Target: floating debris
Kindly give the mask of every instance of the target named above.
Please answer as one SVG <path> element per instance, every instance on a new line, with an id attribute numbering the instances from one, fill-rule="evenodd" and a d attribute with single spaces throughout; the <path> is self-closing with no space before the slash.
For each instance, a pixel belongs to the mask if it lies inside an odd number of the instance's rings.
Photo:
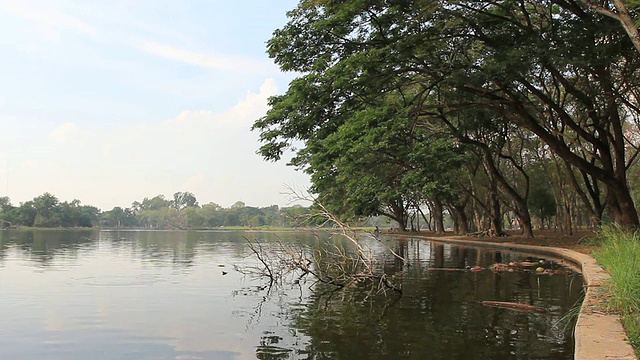
<path id="1" fill-rule="evenodd" d="M 480 304 L 486 306 L 492 307 L 503 308 L 516 311 L 533 312 L 543 313 L 548 311 L 546 309 L 532 305 L 518 303 L 497 301 L 481 301 Z"/>
<path id="2" fill-rule="evenodd" d="M 492 265 L 491 265 L 490 269 L 493 271 L 497 272 L 501 272 L 510 270 L 511 269 L 513 271 L 510 267 L 510 265 L 501 263 L 496 263 Z"/>

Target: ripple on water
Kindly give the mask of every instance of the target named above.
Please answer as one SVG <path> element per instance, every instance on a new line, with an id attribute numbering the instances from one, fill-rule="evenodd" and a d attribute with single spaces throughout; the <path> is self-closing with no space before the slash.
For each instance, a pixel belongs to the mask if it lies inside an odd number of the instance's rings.
<path id="1" fill-rule="evenodd" d="M 138 287 L 149 286 L 166 280 L 157 275 L 145 274 L 141 274 L 136 276 L 126 275 L 110 275 L 79 277 L 75 277 L 70 279 L 66 284 L 73 285 L 96 287 Z"/>

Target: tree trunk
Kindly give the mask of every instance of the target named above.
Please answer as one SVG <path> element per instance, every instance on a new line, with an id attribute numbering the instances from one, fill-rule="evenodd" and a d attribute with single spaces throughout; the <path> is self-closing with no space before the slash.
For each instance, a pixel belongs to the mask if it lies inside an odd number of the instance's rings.
<path id="1" fill-rule="evenodd" d="M 489 176 L 490 184 L 489 188 L 490 202 L 489 200 L 490 208 L 490 228 L 492 235 L 499 236 L 503 234 L 502 219 L 501 207 L 500 206 L 497 182 L 494 176 L 491 173 Z"/>
<path id="2" fill-rule="evenodd" d="M 398 223 L 400 233 L 401 232 L 405 232 L 407 227 L 408 217 L 405 207 L 402 203 L 398 204 L 394 203 L 389 205 L 388 208 L 392 213 L 388 213 L 382 212 L 381 214 L 390 218 L 394 220 Z"/>
<path id="3" fill-rule="evenodd" d="M 569 202 L 565 202 L 563 206 L 563 211 L 564 229 L 563 233 L 566 235 L 573 235 L 571 207 Z"/>
<path id="4" fill-rule="evenodd" d="M 455 228 L 456 234 L 463 235 L 469 233 L 469 227 L 467 215 L 465 211 L 465 205 L 455 205 L 451 207 L 454 214 L 454 219 L 456 219 L 455 223 L 457 228 Z"/>
<path id="5" fill-rule="evenodd" d="M 453 222 L 453 230 L 455 234 L 459 234 L 459 222 L 457 213 L 453 208 L 453 206 L 448 206 L 448 209 L 451 215 Z"/>
<path id="6" fill-rule="evenodd" d="M 534 237 L 532 224 L 530 214 L 526 205 L 523 208 L 521 204 L 516 204 L 516 214 L 520 222 L 521 230 L 522 228 L 522 233 L 521 233 L 524 238 L 532 238 Z"/>
<path id="7" fill-rule="evenodd" d="M 513 200 L 515 207 L 515 212 L 520 224 L 522 232 L 522 236 L 528 238 L 533 238 L 533 229 L 527 203 L 528 187 L 528 176 L 527 179 L 527 188 L 525 192 L 525 196 L 521 196 L 506 180 L 495 164 L 491 152 L 487 146 L 483 145 L 482 148 L 485 154 L 485 159 L 490 177 L 492 181 L 498 183 L 508 196 Z M 501 215 L 499 219 L 500 225 L 500 231 L 496 230 L 495 235 L 499 236 L 503 235 L 502 228 L 502 219 Z M 496 202 L 497 200 L 497 188 L 496 191 Z"/>
<path id="8" fill-rule="evenodd" d="M 417 209 L 423 219 L 424 220 L 427 227 L 427 231 L 431 231 L 431 223 L 429 219 L 427 219 L 423 211 L 422 211 L 419 206 Z"/>
<path id="9" fill-rule="evenodd" d="M 600 225 L 604 211 L 605 207 L 603 203 L 600 198 L 601 194 L 600 187 L 597 180 L 593 179 L 591 183 L 589 175 L 582 171 L 581 171 L 583 179 L 588 192 L 592 200 L 593 204 L 593 208 L 590 207 L 588 199 L 586 202 L 587 209 L 589 212 L 591 224 L 592 228 L 596 229 L 595 228 Z M 577 190 L 581 196 L 582 191 L 578 185 Z"/>
<path id="10" fill-rule="evenodd" d="M 612 200 L 611 204 L 616 203 L 618 208 L 613 209 L 616 221 L 623 227 L 639 228 L 640 222 L 626 181 L 625 140 L 622 130 L 622 122 L 618 113 L 615 92 L 612 88 L 609 77 L 613 76 L 601 67 L 597 67 L 593 74 L 604 88 L 605 96 L 607 97 L 606 116 L 608 126 L 613 130 L 609 131 L 603 130 L 590 133 L 583 131 L 581 137 L 593 145 L 596 149 L 600 166 L 576 153 L 556 134 L 546 128 L 540 123 L 538 118 L 532 115 L 524 103 L 516 103 L 512 108 L 513 112 L 504 114 L 518 125 L 528 129 L 549 146 L 550 150 L 574 167 L 598 180 L 605 184 L 615 200 Z M 552 101 L 530 83 L 522 81 L 523 85 L 529 89 L 537 97 L 564 117 L 568 118 L 567 123 L 572 124 L 574 119 L 558 104 Z M 563 83 L 563 87 L 570 92 L 577 92 L 558 69 L 546 64 L 546 68 Z M 598 125 L 605 126 L 601 120 Z"/>
<path id="11" fill-rule="evenodd" d="M 607 186 L 609 192 L 613 195 L 610 207 L 614 216 L 615 222 L 624 228 L 637 228 L 639 224 L 638 215 L 631 196 L 627 186 L 616 186 L 615 184 L 612 186 Z"/>
<path id="12" fill-rule="evenodd" d="M 438 197 L 434 197 L 433 202 L 433 213 L 435 225 L 435 228 L 436 234 L 443 234 L 445 233 L 444 228 L 443 211 L 443 207 L 442 203 Z"/>

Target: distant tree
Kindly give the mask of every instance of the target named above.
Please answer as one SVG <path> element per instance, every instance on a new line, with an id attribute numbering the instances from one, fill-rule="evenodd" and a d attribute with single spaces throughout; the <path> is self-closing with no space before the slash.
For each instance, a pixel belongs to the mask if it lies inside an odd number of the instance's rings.
<path id="1" fill-rule="evenodd" d="M 234 203 L 231 207 L 232 209 L 236 209 L 245 207 L 247 205 L 242 201 L 238 201 Z"/>
<path id="2" fill-rule="evenodd" d="M 98 221 L 99 217 L 100 211 L 97 207 L 88 205 L 84 205 L 80 207 L 80 211 L 78 221 L 76 222 L 76 226 L 87 227 L 92 227 L 94 223 Z"/>
<path id="3" fill-rule="evenodd" d="M 22 203 L 17 207 L 11 210 L 8 214 L 6 219 L 15 225 L 34 226 L 35 219 L 37 214 L 37 210 L 34 206 L 33 201 L 28 201 L 23 203 Z"/>
<path id="4" fill-rule="evenodd" d="M 59 200 L 53 195 L 47 192 L 33 199 L 33 206 L 36 210 L 36 214 L 33 225 L 37 227 L 49 227 L 60 226 L 61 222 L 59 210 Z"/>
<path id="5" fill-rule="evenodd" d="M 241 225 L 252 227 L 262 226 L 266 224 L 264 217 L 265 214 L 262 210 L 255 207 L 251 207 L 245 206 L 237 209 Z"/>
<path id="6" fill-rule="evenodd" d="M 0 212 L 6 212 L 10 211 L 13 207 L 11 204 L 11 201 L 9 197 L 7 196 L 2 196 L 4 197 L 0 197 Z"/>
<path id="7" fill-rule="evenodd" d="M 222 215 L 223 223 L 224 226 L 241 226 L 242 224 L 240 219 L 240 215 L 237 210 L 238 209 L 230 209 L 230 211 L 224 211 Z"/>
<path id="8" fill-rule="evenodd" d="M 11 204 L 10 198 L 6 196 L 0 198 L 0 228 L 3 228 L 14 225 L 11 217 L 11 211 L 15 208 Z"/>
<path id="9" fill-rule="evenodd" d="M 101 220 L 103 221 L 103 225 L 109 227 L 129 227 L 137 225 L 137 221 L 131 209 L 124 209 L 120 207 L 114 207 L 113 209 L 105 212 L 101 214 Z"/>
<path id="10" fill-rule="evenodd" d="M 212 202 L 209 203 L 203 206 L 204 209 L 205 207 L 213 211 L 219 211 L 223 209 L 224 208 L 220 205 L 216 203 Z"/>
<path id="11" fill-rule="evenodd" d="M 192 207 L 188 207 L 181 210 L 185 220 L 185 227 L 189 229 L 198 229 L 206 227 L 205 222 L 206 218 L 205 217 L 205 212 L 202 208 Z"/>
<path id="12" fill-rule="evenodd" d="M 267 225 L 277 226 L 281 226 L 282 225 L 278 225 L 279 221 L 280 209 L 278 205 L 272 205 L 272 206 L 260 208 L 259 210 L 261 211 L 263 218 L 264 224 Z"/>
<path id="13" fill-rule="evenodd" d="M 544 228 L 545 220 L 550 228 L 551 219 L 556 215 L 557 209 L 557 204 L 549 182 L 549 178 L 545 178 L 546 173 L 541 172 L 532 173 L 533 177 L 530 190 L 530 194 L 528 200 L 528 204 L 532 212 L 540 221 L 540 227 Z"/>
<path id="14" fill-rule="evenodd" d="M 216 203 L 211 202 L 203 206 L 199 209 L 197 213 L 202 217 L 202 223 L 201 227 L 208 227 L 208 228 L 221 226 L 224 222 L 222 215 L 223 207 Z"/>
<path id="15" fill-rule="evenodd" d="M 142 203 L 138 202 L 139 201 L 134 201 L 131 206 L 130 208 L 133 213 L 136 214 L 140 211 L 142 210 Z"/>
<path id="16" fill-rule="evenodd" d="M 160 210 L 162 218 L 162 222 L 161 227 L 167 229 L 178 229 L 183 230 L 187 228 L 186 224 L 186 220 L 183 212 L 180 211 L 173 208 L 164 208 Z"/>
<path id="17" fill-rule="evenodd" d="M 171 203 L 174 208 L 178 210 L 181 210 L 188 207 L 198 207 L 198 203 L 195 196 L 189 192 L 177 192 L 173 194 L 173 199 Z"/>
<path id="18" fill-rule="evenodd" d="M 166 199 L 164 196 L 160 194 L 150 199 L 145 197 L 140 205 L 140 210 L 159 210 L 171 206 L 171 201 Z"/>
<path id="19" fill-rule="evenodd" d="M 281 226 L 290 227 L 303 226 L 322 225 L 326 220 L 325 218 L 312 216 L 314 212 L 311 208 L 298 205 L 294 205 L 289 207 L 284 207 L 280 209 L 280 220 Z"/>

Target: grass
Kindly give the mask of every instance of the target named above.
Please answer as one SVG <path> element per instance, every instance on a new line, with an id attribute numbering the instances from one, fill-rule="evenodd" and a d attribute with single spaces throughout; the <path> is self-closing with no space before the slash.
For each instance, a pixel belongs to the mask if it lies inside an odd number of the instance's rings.
<path id="1" fill-rule="evenodd" d="M 553 326 L 559 328 L 560 325 L 562 325 L 562 331 L 565 333 L 570 326 L 574 327 L 579 316 L 582 307 L 582 303 L 584 300 L 584 293 L 575 303 L 570 310 L 561 317 Z"/>
<path id="2" fill-rule="evenodd" d="M 640 353 L 640 233 L 627 231 L 614 227 L 603 227 L 599 232 L 597 238 L 600 243 L 600 248 L 593 254 L 596 259 L 611 275 L 610 291 L 611 295 L 607 310 L 619 312 L 630 342 L 635 349 L 637 354 Z"/>

